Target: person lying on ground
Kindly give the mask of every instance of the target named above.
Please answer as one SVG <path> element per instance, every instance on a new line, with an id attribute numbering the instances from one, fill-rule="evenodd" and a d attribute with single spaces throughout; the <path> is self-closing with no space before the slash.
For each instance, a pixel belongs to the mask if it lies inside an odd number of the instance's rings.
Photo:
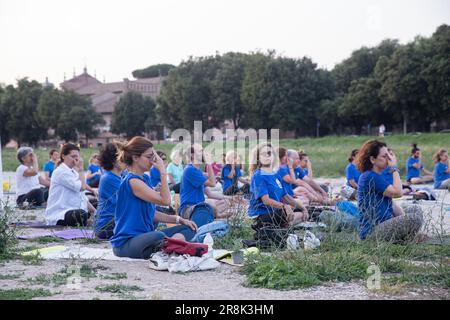
<path id="1" fill-rule="evenodd" d="M 411 157 L 408 158 L 406 162 L 406 182 L 413 184 L 422 184 L 433 181 L 433 173 L 427 170 L 424 166 L 422 162 L 421 155 L 421 150 L 417 146 L 417 144 L 413 144 L 413 147 L 411 151 Z M 423 176 L 420 175 L 421 170 L 426 174 Z"/>
<path id="2" fill-rule="evenodd" d="M 447 150 L 441 148 L 434 156 L 435 165 L 434 170 L 434 182 L 435 180 L 434 187 L 436 189 L 446 189 L 446 188 L 450 190 L 450 159 Z"/>
<path id="3" fill-rule="evenodd" d="M 403 193 L 399 172 L 395 159 L 391 158 L 385 143 L 375 140 L 370 140 L 363 144 L 357 155 L 356 161 L 356 165 L 359 171 L 362 172 L 358 185 L 358 205 L 360 213 L 360 239 L 366 239 L 366 238 L 390 241 L 398 241 L 410 239 L 418 233 L 423 223 L 423 216 L 420 207 L 410 207 L 406 212 L 400 207 L 393 204 L 392 198 L 397 197 L 401 197 Z M 394 169 L 393 174 L 393 184 L 387 182 L 382 173 L 389 166 Z"/>
<path id="4" fill-rule="evenodd" d="M 171 201 L 164 162 L 154 150 L 152 142 L 146 138 L 137 136 L 126 143 L 115 142 L 119 152 L 118 161 L 127 165 L 128 172 L 121 182 L 117 195 L 117 204 L 115 214 L 115 223 L 114 234 L 110 240 L 113 248 L 113 253 L 117 256 L 138 259 L 147 259 L 155 252 L 159 251 L 163 243 L 165 237 L 169 237 L 187 241 L 193 238 L 197 230 L 195 223 L 175 215 L 169 215 L 156 211 L 156 205 L 163 206 L 168 206 Z M 150 177 L 145 174 L 153 166 L 160 172 L 161 182 L 160 191 L 155 191 L 151 184 Z M 156 223 L 173 223 L 178 225 L 157 231 Z"/>
<path id="5" fill-rule="evenodd" d="M 95 209 L 89 202 L 84 192 L 88 187 L 86 183 L 83 165 L 83 160 L 80 154 L 80 150 L 75 144 L 67 143 L 61 146 L 60 155 L 60 159 L 52 175 L 51 182 L 45 215 L 47 225 L 78 226 L 87 226 L 91 214 L 95 213 Z"/>
<path id="6" fill-rule="evenodd" d="M 29 147 L 22 147 L 17 150 L 17 158 L 21 164 L 16 168 L 16 173 L 17 191 L 16 189 L 17 197 L 16 202 L 19 207 L 23 206 L 24 202 L 26 202 L 31 206 L 40 206 L 44 205 L 48 197 L 48 188 L 50 185 L 50 181 L 39 175 L 39 169 L 38 158 L 36 154 L 34 154 L 33 149 Z"/>

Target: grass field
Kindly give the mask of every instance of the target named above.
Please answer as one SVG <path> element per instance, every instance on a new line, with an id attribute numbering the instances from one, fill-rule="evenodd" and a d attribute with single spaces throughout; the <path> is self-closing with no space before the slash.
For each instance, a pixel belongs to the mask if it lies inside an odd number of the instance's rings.
<path id="1" fill-rule="evenodd" d="M 344 137 L 328 136 L 329 137 L 317 138 L 285 139 L 280 141 L 280 146 L 296 149 L 303 149 L 310 157 L 313 167 L 314 176 L 327 177 L 339 177 L 344 176 L 344 171 L 347 164 L 348 156 L 352 149 L 358 148 L 366 141 L 376 137 L 362 136 L 348 136 Z M 440 148 L 450 149 L 450 133 L 440 133 L 435 134 L 405 135 L 388 136 L 383 139 L 396 153 L 399 163 L 398 165 L 404 178 L 405 172 L 405 163 L 410 154 L 411 146 L 412 143 L 417 143 L 423 154 L 423 159 L 425 166 L 428 170 L 432 171 L 434 164 L 432 160 L 432 155 Z M 9 150 L 3 149 L 2 154 L 4 171 L 14 171 L 19 163 L 16 159 L 15 150 Z M 48 158 L 48 149 L 37 149 L 40 167 Z M 98 151 L 97 149 L 82 149 L 82 155 L 84 159 L 86 168 L 90 154 Z M 156 149 L 163 151 L 169 154 L 174 145 L 168 144 L 156 145 Z"/>

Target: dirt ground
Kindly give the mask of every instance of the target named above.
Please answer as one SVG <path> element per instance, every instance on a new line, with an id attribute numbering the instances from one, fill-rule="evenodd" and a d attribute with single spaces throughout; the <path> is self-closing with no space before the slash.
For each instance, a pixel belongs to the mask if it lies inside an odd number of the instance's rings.
<path id="1" fill-rule="evenodd" d="M 0 286 L 2 290 L 21 288 L 36 289 L 41 288 L 48 289 L 53 295 L 46 297 L 37 297 L 36 299 L 145 299 L 157 300 L 162 299 L 203 299 L 207 300 L 222 299 L 228 300 L 257 299 L 291 300 L 302 299 L 450 299 L 450 292 L 440 289 L 426 288 L 391 288 L 377 292 L 368 290 L 365 281 L 346 283 L 332 283 L 307 289 L 287 290 L 275 290 L 245 287 L 245 276 L 239 272 L 239 267 L 232 266 L 222 263 L 217 269 L 210 271 L 193 272 L 185 274 L 173 274 L 166 271 L 156 271 L 149 268 L 147 261 L 136 261 L 76 260 L 62 259 L 60 260 L 43 260 L 40 265 L 26 265 L 20 260 L 13 260 L 0 264 Z M 446 199 L 442 199 L 441 210 L 430 207 L 430 221 L 428 233 L 441 232 L 447 234 L 450 230 L 450 197 L 447 191 Z M 52 277 L 66 267 L 80 267 L 87 264 L 89 270 L 93 270 L 93 274 L 89 277 L 81 277 L 81 283 L 74 288 L 64 282 L 56 284 Z M 53 243 L 42 243 L 20 240 L 19 247 L 33 246 L 40 248 L 53 245 L 62 245 L 66 246 L 79 245 L 80 241 L 76 240 Z M 43 210 L 34 210 L 25 213 L 28 218 L 34 216 L 36 220 L 41 220 L 43 216 Z M 96 244 L 83 244 L 83 246 L 109 248 L 109 243 L 98 243 Z M 342 183 L 342 179 L 329 179 L 334 187 Z M 117 285 L 105 290 L 110 285 Z"/>

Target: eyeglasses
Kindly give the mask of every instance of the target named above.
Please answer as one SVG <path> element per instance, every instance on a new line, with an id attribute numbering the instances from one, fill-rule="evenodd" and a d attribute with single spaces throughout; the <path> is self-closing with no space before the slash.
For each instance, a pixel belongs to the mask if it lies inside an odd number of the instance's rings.
<path id="1" fill-rule="evenodd" d="M 155 154 L 152 154 L 148 155 L 143 155 L 141 156 L 145 157 L 151 161 L 153 161 L 155 158 Z"/>

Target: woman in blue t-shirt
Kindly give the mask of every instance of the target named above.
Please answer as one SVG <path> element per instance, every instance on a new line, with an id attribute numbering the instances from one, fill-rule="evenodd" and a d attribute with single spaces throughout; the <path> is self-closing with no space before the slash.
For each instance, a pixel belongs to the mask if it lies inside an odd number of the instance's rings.
<path id="1" fill-rule="evenodd" d="M 433 181 L 433 174 L 425 168 L 422 162 L 421 157 L 421 152 L 417 145 L 418 144 L 413 144 L 413 147 L 411 151 L 411 157 L 407 159 L 406 164 L 406 181 L 412 184 L 421 184 Z M 421 170 L 426 174 L 423 176 L 420 175 Z"/>
<path id="2" fill-rule="evenodd" d="M 264 227 L 285 228 L 292 224 L 296 224 L 304 219 L 304 212 L 293 212 L 298 205 L 293 198 L 284 189 L 278 173 L 275 169 L 278 165 L 278 157 L 272 145 L 268 143 L 261 143 L 252 150 L 250 161 L 251 184 L 250 186 L 251 196 L 249 208 L 249 216 L 255 219 L 253 227 L 256 231 L 255 240 L 258 236 L 258 230 Z"/>
<path id="3" fill-rule="evenodd" d="M 242 177 L 242 174 L 239 155 L 233 150 L 226 153 L 225 160 L 226 165 L 222 168 L 221 175 L 223 194 L 229 196 L 234 195 L 240 193 L 245 194 L 249 194 L 250 185 L 248 179 Z M 244 185 L 241 187 L 237 186 L 239 181 Z"/>
<path id="4" fill-rule="evenodd" d="M 99 198 L 95 221 L 95 233 L 98 238 L 104 240 L 110 239 L 112 237 L 115 225 L 114 215 L 117 203 L 117 194 L 121 182 L 121 178 L 123 170 L 123 164 L 117 161 L 117 149 L 114 143 L 108 143 L 101 150 L 98 158 L 101 166 L 105 173 L 101 176 L 98 190 Z"/>
<path id="5" fill-rule="evenodd" d="M 229 216 L 228 213 L 219 212 L 216 207 L 205 201 L 205 187 L 214 187 L 216 183 L 216 179 L 211 165 L 212 159 L 210 155 L 204 153 L 202 146 L 198 144 L 194 144 L 186 148 L 184 156 L 184 160 L 187 164 L 183 172 L 180 187 L 180 206 L 178 210 L 179 215 L 187 219 L 194 221 L 198 227 L 213 222 L 215 218 L 225 218 Z M 202 164 L 208 165 L 208 173 L 204 173 L 201 169 Z"/>
<path id="6" fill-rule="evenodd" d="M 361 239 L 365 239 L 369 236 L 384 240 L 402 240 L 416 234 L 422 225 L 423 219 L 421 211 L 416 208 L 411 213 L 409 209 L 407 214 L 398 206 L 393 204 L 392 198 L 397 197 L 401 197 L 403 194 L 399 171 L 396 166 L 395 160 L 391 158 L 385 143 L 375 140 L 369 140 L 359 150 L 356 160 L 356 166 L 362 173 L 359 179 L 358 188 L 358 206 L 361 213 L 360 218 L 360 235 Z M 393 182 L 391 185 L 384 177 L 383 172 L 389 165 L 392 169 Z"/>
<path id="7" fill-rule="evenodd" d="M 345 171 L 347 181 L 347 185 L 351 187 L 356 190 L 358 187 L 358 181 L 361 174 L 359 170 L 356 168 L 355 161 L 356 156 L 358 152 L 358 149 L 354 149 L 351 153 L 349 159 L 348 158 L 349 163 L 346 168 Z"/>
<path id="8" fill-rule="evenodd" d="M 86 173 L 86 184 L 93 188 L 98 188 L 100 180 L 100 178 L 102 174 L 102 169 L 98 158 L 98 154 L 94 153 L 89 160 L 89 164 L 88 169 Z"/>
<path id="9" fill-rule="evenodd" d="M 450 161 L 447 150 L 441 148 L 434 156 L 435 165 L 434 170 L 434 182 L 435 180 L 434 189 L 444 189 L 448 188 L 450 191 Z"/>
<path id="10" fill-rule="evenodd" d="M 160 249 L 163 242 L 164 237 L 171 237 L 188 241 L 192 239 L 197 229 L 195 223 L 174 215 L 166 215 L 155 210 L 156 205 L 166 206 L 170 204 L 170 193 L 167 181 L 167 175 L 163 161 L 155 152 L 151 141 L 143 137 L 133 137 L 128 143 L 116 143 L 119 150 L 118 161 L 127 165 L 128 173 L 121 181 L 117 195 L 117 201 L 115 213 L 115 223 L 114 234 L 111 240 L 113 251 L 116 256 L 143 259 L 148 259 L 152 254 Z M 152 188 L 149 175 L 144 174 L 154 165 L 159 171 L 161 178 L 161 189 L 158 193 Z M 182 224 L 173 227 L 156 231 L 155 225 L 159 222 Z"/>

